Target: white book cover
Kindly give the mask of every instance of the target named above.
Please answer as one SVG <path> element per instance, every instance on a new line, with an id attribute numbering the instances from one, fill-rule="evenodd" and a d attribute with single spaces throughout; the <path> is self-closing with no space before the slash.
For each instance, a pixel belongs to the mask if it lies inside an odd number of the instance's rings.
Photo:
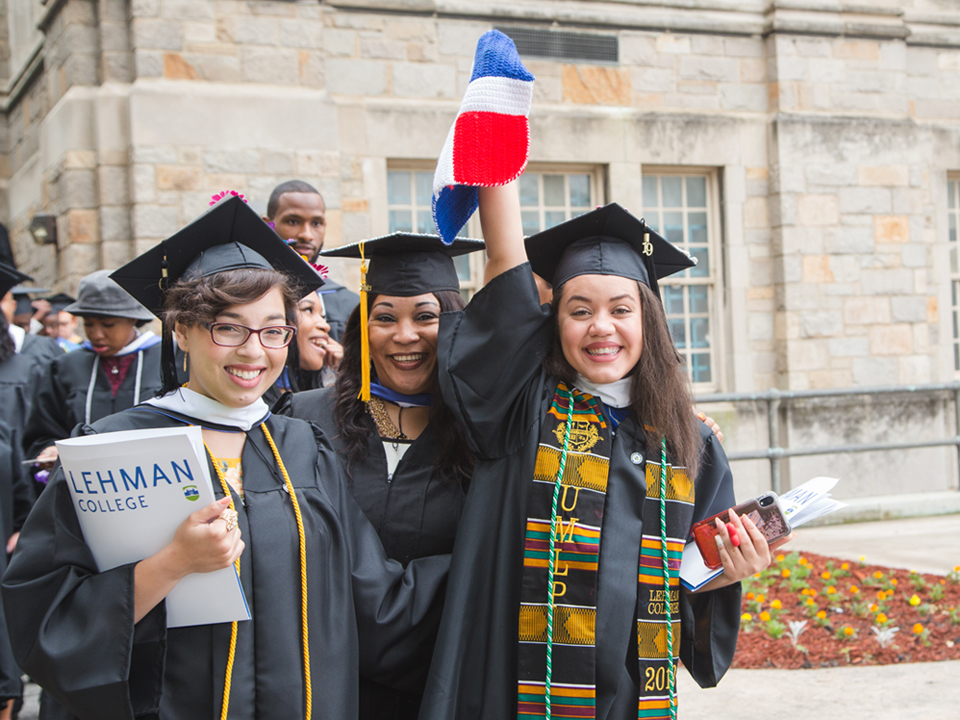
<path id="1" fill-rule="evenodd" d="M 84 537 L 101 572 L 151 556 L 171 542 L 177 528 L 187 516 L 215 500 L 200 428 L 196 426 L 125 431 L 73 438 L 57 442 L 59 456 Z M 236 569 L 232 566 L 215 572 L 191 574 L 182 579 L 166 598 L 167 627 L 176 627 L 248 620 L 250 615 Z"/>

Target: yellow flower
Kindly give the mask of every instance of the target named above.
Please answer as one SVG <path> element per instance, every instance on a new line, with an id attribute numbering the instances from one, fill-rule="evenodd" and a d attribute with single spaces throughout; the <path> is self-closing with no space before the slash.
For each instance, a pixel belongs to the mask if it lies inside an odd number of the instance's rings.
<path id="1" fill-rule="evenodd" d="M 849 592 L 852 594 L 858 594 L 859 590 L 858 586 L 854 585 L 851 585 L 850 588 Z"/>
<path id="2" fill-rule="evenodd" d="M 772 601 L 771 606 L 774 609 L 779 610 L 782 608 L 782 604 L 780 600 L 776 599 Z"/>
<path id="3" fill-rule="evenodd" d="M 776 557 L 776 561 L 779 562 L 783 562 L 785 558 L 786 557 L 782 554 L 778 554 Z"/>
<path id="4" fill-rule="evenodd" d="M 887 598 L 887 594 L 882 590 L 881 590 L 877 592 L 877 599 L 881 601 L 883 601 Z"/>
<path id="5" fill-rule="evenodd" d="M 753 600 L 755 596 L 756 595 L 752 592 L 748 592 L 746 595 L 746 599 L 749 600 Z"/>
<path id="6" fill-rule="evenodd" d="M 828 571 L 824 571 L 821 575 L 822 579 L 827 580 L 831 579 L 831 573 Z"/>
<path id="7" fill-rule="evenodd" d="M 806 600 L 806 605 L 811 606 L 815 605 L 815 600 L 812 598 L 808 597 Z"/>
<path id="8" fill-rule="evenodd" d="M 871 604 L 869 608 L 870 612 L 877 612 L 879 608 L 877 604 L 876 603 L 872 604 Z"/>
<path id="9" fill-rule="evenodd" d="M 800 557 L 802 558 L 799 558 L 798 562 L 801 566 L 805 566 L 808 564 L 808 560 L 806 558 Z M 959 567 L 955 569 L 959 572 L 960 572 L 960 567 Z"/>
<path id="10" fill-rule="evenodd" d="M 830 586 L 826 589 L 827 594 L 836 594 L 836 589 L 834 586 Z"/>
<path id="11" fill-rule="evenodd" d="M 844 629 L 844 634 L 849 637 L 853 635 L 854 634 L 854 630 L 851 626 L 846 626 Z"/>
<path id="12" fill-rule="evenodd" d="M 919 635 L 923 633 L 924 631 L 924 627 L 921 623 L 916 623 L 913 627 L 913 633 Z"/>
<path id="13" fill-rule="evenodd" d="M 760 594 L 756 596 L 756 601 L 759 603 L 763 603 L 765 600 L 765 596 L 764 594 Z"/>
<path id="14" fill-rule="evenodd" d="M 817 618 L 823 621 L 826 617 L 826 612 L 822 610 L 820 610 L 817 614 Z"/>
<path id="15" fill-rule="evenodd" d="M 960 565 L 954 567 L 954 572 L 956 572 L 960 573 Z"/>
<path id="16" fill-rule="evenodd" d="M 782 577 L 786 578 L 790 577 L 792 571 L 788 568 L 784 568 L 781 572 Z"/>
<path id="17" fill-rule="evenodd" d="M 760 613 L 760 619 L 765 622 L 768 622 L 771 618 L 771 617 L 769 613 L 770 612 L 764 611 Z"/>
<path id="18" fill-rule="evenodd" d="M 916 572 L 918 571 L 910 569 L 912 570 L 909 570 L 909 574 L 914 575 L 918 573 Z"/>
<path id="19" fill-rule="evenodd" d="M 862 562 L 860 563 L 865 562 L 865 556 L 860 556 L 859 561 Z"/>
<path id="20" fill-rule="evenodd" d="M 842 563 L 841 565 L 841 569 L 845 571 L 849 569 L 849 564 L 847 563 Z"/>
<path id="21" fill-rule="evenodd" d="M 919 605 L 921 601 L 919 597 L 915 594 L 914 593 L 909 600 L 909 604 L 914 607 L 918 606 Z"/>
<path id="22" fill-rule="evenodd" d="M 753 619 L 750 613 L 743 613 L 740 619 L 744 622 L 749 622 Z"/>
<path id="23" fill-rule="evenodd" d="M 887 622 L 887 616 L 883 613 L 879 613 L 876 618 L 876 620 L 879 624 L 883 624 Z"/>
<path id="24" fill-rule="evenodd" d="M 898 580 L 895 578 L 891 578 L 890 581 L 891 584 L 895 586 L 898 585 Z"/>
<path id="25" fill-rule="evenodd" d="M 876 579 L 880 579 L 883 577 L 883 573 L 881 571 L 877 571 L 873 574 Z"/>

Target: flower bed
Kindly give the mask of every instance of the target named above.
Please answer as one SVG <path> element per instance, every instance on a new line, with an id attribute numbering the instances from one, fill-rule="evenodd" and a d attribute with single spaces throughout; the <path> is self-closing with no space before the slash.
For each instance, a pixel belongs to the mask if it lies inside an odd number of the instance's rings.
<path id="1" fill-rule="evenodd" d="M 854 664 L 885 664 L 960 659 L 960 565 L 945 577 L 796 552 L 778 557 L 771 567 L 743 583 L 743 614 L 734 668 L 812 668 Z"/>

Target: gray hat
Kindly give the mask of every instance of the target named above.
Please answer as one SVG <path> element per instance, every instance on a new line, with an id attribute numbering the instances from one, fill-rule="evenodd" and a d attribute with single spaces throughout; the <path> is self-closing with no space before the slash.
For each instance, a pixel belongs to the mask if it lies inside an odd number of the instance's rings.
<path id="1" fill-rule="evenodd" d="M 122 317 L 136 320 L 151 321 L 155 316 L 110 278 L 111 270 L 99 270 L 84 277 L 79 284 L 77 301 L 64 308 L 65 311 L 79 316 Z"/>

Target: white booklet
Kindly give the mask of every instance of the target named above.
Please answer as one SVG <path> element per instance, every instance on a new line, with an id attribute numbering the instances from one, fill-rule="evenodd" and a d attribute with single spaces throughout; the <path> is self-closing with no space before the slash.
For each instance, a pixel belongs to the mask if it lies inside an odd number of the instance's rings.
<path id="1" fill-rule="evenodd" d="M 777 502 L 785 518 L 794 529 L 810 521 L 846 506 L 846 503 L 831 499 L 829 492 L 839 482 L 839 478 L 816 477 L 778 497 Z M 722 573 L 722 569 L 711 570 L 704 564 L 698 547 L 695 542 L 689 542 L 683 552 L 680 571 L 680 580 L 688 590 L 695 591 Z"/>
<path id="2" fill-rule="evenodd" d="M 84 537 L 101 572 L 151 556 L 171 542 L 178 526 L 187 516 L 215 500 L 200 428 L 195 426 L 125 431 L 73 438 L 57 442 L 59 456 Z M 167 627 L 176 627 L 248 620 L 250 615 L 236 569 L 231 566 L 215 572 L 191 574 L 182 579 L 166 598 Z"/>

